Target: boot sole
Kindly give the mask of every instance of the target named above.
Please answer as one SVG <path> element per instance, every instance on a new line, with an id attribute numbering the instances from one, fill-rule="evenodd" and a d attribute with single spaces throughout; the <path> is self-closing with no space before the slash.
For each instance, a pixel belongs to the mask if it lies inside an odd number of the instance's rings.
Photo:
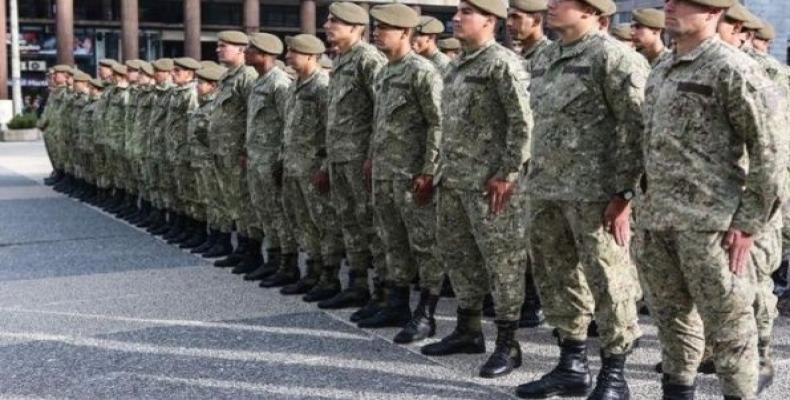
<path id="1" fill-rule="evenodd" d="M 481 354 L 485 353 L 485 349 L 465 347 L 452 352 L 434 354 L 428 353 L 421 351 L 421 354 L 428 356 L 448 356 L 458 354 Z"/>
<path id="2" fill-rule="evenodd" d="M 531 399 L 546 399 L 556 397 L 566 398 L 573 397 L 586 397 L 593 391 L 593 386 L 588 388 L 575 390 L 576 391 L 556 392 L 552 392 L 552 393 L 529 396 L 522 395 L 516 392 L 516 396 L 520 398 Z"/>

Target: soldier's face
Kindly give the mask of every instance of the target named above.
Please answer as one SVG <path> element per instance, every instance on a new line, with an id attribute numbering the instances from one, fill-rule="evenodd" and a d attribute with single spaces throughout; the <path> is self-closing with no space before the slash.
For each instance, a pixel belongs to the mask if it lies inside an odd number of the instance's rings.
<path id="1" fill-rule="evenodd" d="M 306 54 L 301 53 L 288 49 L 285 59 L 287 64 L 297 71 L 302 71 L 309 65 L 311 56 Z"/>
<path id="2" fill-rule="evenodd" d="M 353 25 L 349 25 L 330 14 L 323 26 L 325 31 L 328 42 L 342 41 L 352 39 L 356 34 Z"/>
<path id="3" fill-rule="evenodd" d="M 540 26 L 539 21 L 535 14 L 527 13 L 511 8 L 506 19 L 506 27 L 511 37 L 515 40 L 522 40 L 528 36 L 532 31 Z"/>
<path id="4" fill-rule="evenodd" d="M 373 39 L 375 44 L 378 49 L 384 52 L 395 49 L 401 46 L 402 43 L 409 40 L 409 36 L 407 30 L 380 23 L 376 23 L 373 32 Z"/>
<path id="5" fill-rule="evenodd" d="M 107 81 L 107 80 L 111 79 L 113 73 L 110 67 L 102 66 L 100 66 L 99 71 L 99 77 L 103 80 Z"/>
<path id="6" fill-rule="evenodd" d="M 89 92 L 89 86 L 88 82 L 80 81 L 74 83 L 74 90 L 80 93 L 88 94 Z"/>
<path id="7" fill-rule="evenodd" d="M 245 46 L 235 45 L 219 41 L 217 45 L 216 52 L 219 62 L 223 64 L 235 64 L 240 62 L 244 60 L 244 54 Z"/>
<path id="8" fill-rule="evenodd" d="M 752 44 L 755 49 L 761 52 L 768 52 L 770 46 L 770 42 L 766 40 L 764 40 L 756 37 L 752 39 Z"/>
<path id="9" fill-rule="evenodd" d="M 129 82 L 138 82 L 139 78 L 140 75 L 138 70 L 130 69 L 129 68 L 127 75 Z"/>
<path id="10" fill-rule="evenodd" d="M 649 28 L 642 25 L 638 23 L 633 23 L 631 26 L 631 33 L 635 47 L 638 49 L 642 49 L 651 45 L 660 38 L 660 31 Z"/>
<path id="11" fill-rule="evenodd" d="M 155 81 L 159 84 L 161 84 L 167 82 L 171 80 L 171 73 L 168 71 L 161 71 L 157 70 L 154 75 Z"/>
<path id="12" fill-rule="evenodd" d="M 591 15 L 591 9 L 588 5 L 583 4 L 576 0 L 552 0 L 548 2 L 547 23 L 551 28 L 560 29 L 577 26 L 584 20 L 592 18 L 596 18 L 598 23 L 602 25 L 599 16 L 595 15 Z"/>
<path id="13" fill-rule="evenodd" d="M 460 40 L 466 40 L 475 39 L 481 36 L 490 29 L 492 32 L 496 21 L 494 17 L 483 14 L 475 8 L 467 3 L 463 1 L 459 3 L 457 10 L 452 19 L 453 25 L 453 35 Z"/>
<path id="14" fill-rule="evenodd" d="M 722 40 L 731 45 L 738 47 L 742 44 L 742 39 L 741 35 L 742 23 L 733 21 L 726 18 L 724 18 L 717 24 L 717 31 Z"/>
<path id="15" fill-rule="evenodd" d="M 411 45 L 413 50 L 417 53 L 421 54 L 428 50 L 429 45 L 431 40 L 430 36 L 426 35 L 413 35 L 411 41 Z"/>
<path id="16" fill-rule="evenodd" d="M 667 0 L 665 4 L 666 22 L 666 28 L 669 33 L 674 36 L 680 36 L 703 30 L 709 25 L 718 21 L 721 15 L 721 11 L 713 8 L 699 5 L 686 0 Z"/>
<path id="17" fill-rule="evenodd" d="M 455 50 L 443 50 L 443 53 L 449 57 L 450 59 L 454 59 L 458 57 L 459 51 Z"/>
<path id="18" fill-rule="evenodd" d="M 194 71 L 183 68 L 176 66 L 173 70 L 173 81 L 178 85 L 184 85 L 190 82 L 194 79 Z"/>
<path id="19" fill-rule="evenodd" d="M 52 79 L 53 81 L 56 85 L 60 85 L 67 84 L 68 82 L 68 77 L 66 73 L 62 72 L 55 72 Z"/>
<path id="20" fill-rule="evenodd" d="M 197 88 L 198 94 L 202 96 L 208 94 L 212 92 L 217 88 L 216 83 L 204 80 L 202 80 L 202 79 L 198 81 Z"/>

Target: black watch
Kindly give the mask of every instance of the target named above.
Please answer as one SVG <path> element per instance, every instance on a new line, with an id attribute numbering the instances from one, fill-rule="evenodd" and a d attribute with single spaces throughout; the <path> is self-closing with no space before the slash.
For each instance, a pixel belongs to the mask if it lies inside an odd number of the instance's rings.
<path id="1" fill-rule="evenodd" d="M 616 193 L 615 195 L 620 197 L 627 201 L 628 201 L 632 200 L 635 196 L 634 190 L 630 189 L 626 189 L 626 190 Z"/>

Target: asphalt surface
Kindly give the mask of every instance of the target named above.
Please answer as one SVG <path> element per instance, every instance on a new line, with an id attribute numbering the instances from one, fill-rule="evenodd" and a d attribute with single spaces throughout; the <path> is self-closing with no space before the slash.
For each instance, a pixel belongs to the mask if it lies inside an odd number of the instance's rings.
<path id="1" fill-rule="evenodd" d="M 419 345 L 399 346 L 390 341 L 396 329 L 360 330 L 347 321 L 350 311 L 324 312 L 293 297 L 283 297 L 274 290 L 265 290 L 203 260 L 171 246 L 98 210 L 63 196 L 40 184 L 50 168 L 41 142 L 31 143 L 0 143 L 0 399 L 512 399 L 515 386 L 542 375 L 554 365 L 558 352 L 547 326 L 517 332 L 524 354 L 524 365 L 508 377 L 490 380 L 475 377 L 486 354 L 431 358 L 419 355 Z M 651 370 L 660 357 L 655 327 L 644 318 L 642 346 L 630 357 L 628 377 L 633 399 L 660 399 L 659 375 Z M 787 378 L 790 353 L 790 321 L 780 318 L 774 331 L 776 382 L 761 398 L 775 400 L 790 392 L 790 382 Z M 453 330 L 455 302 L 451 299 L 440 300 L 438 338 Z M 720 399 L 715 377 L 701 376 L 697 399 Z M 493 350 L 494 326 L 487 320 L 485 328 L 488 350 Z M 599 368 L 598 356 L 593 356 L 593 369 Z M 599 353 L 594 339 L 590 354 Z"/>

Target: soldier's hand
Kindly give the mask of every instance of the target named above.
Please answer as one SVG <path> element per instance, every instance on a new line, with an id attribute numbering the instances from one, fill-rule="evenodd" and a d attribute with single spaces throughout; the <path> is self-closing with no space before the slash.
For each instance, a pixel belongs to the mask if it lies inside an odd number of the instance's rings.
<path id="1" fill-rule="evenodd" d="M 750 256 L 750 250 L 753 243 L 752 235 L 737 229 L 731 228 L 726 232 L 723 242 L 723 247 L 729 252 L 729 267 L 731 272 L 738 276 L 742 276 L 746 270 Z"/>
<path id="2" fill-rule="evenodd" d="M 606 231 L 613 235 L 615 241 L 619 246 L 623 247 L 627 245 L 630 239 L 630 215 L 631 211 L 630 202 L 619 196 L 614 196 L 607 206 L 605 211 L 603 224 Z"/>
<path id="3" fill-rule="evenodd" d="M 515 182 L 511 182 L 495 178 L 491 178 L 487 183 L 487 194 L 489 202 L 489 213 L 493 215 L 498 215 L 505 209 L 510 198 L 515 188 Z"/>
<path id="4" fill-rule="evenodd" d="M 311 180 L 314 186 L 319 193 L 324 194 L 328 193 L 330 190 L 330 185 L 329 174 L 325 171 L 319 170 L 313 174 Z"/>
<path id="5" fill-rule="evenodd" d="M 368 193 L 372 193 L 372 173 L 373 165 L 372 160 L 366 159 L 363 164 L 363 173 L 365 186 Z"/>
<path id="6" fill-rule="evenodd" d="M 423 207 L 431 203 L 434 191 L 433 180 L 433 175 L 416 175 L 413 181 L 412 191 L 415 196 L 415 204 L 419 207 Z"/>

